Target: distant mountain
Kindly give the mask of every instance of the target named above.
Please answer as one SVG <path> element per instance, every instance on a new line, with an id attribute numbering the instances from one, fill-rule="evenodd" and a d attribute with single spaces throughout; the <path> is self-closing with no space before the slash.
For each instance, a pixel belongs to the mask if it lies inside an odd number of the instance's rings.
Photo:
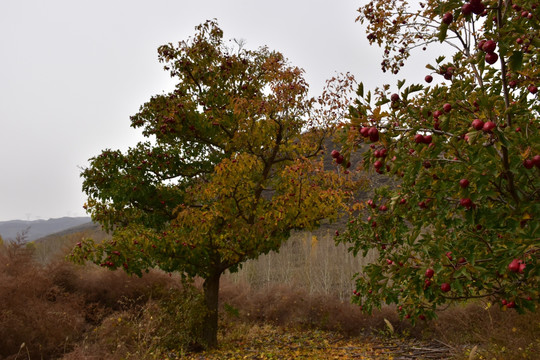
<path id="1" fill-rule="evenodd" d="M 58 233 L 66 230 L 75 227 L 85 224 L 92 224 L 90 217 L 63 217 L 54 219 L 28 221 L 22 220 L 0 221 L 0 234 L 4 240 L 8 241 L 16 239 L 17 234 L 23 234 L 28 229 L 25 238 L 26 241 L 33 241 L 51 234 Z"/>

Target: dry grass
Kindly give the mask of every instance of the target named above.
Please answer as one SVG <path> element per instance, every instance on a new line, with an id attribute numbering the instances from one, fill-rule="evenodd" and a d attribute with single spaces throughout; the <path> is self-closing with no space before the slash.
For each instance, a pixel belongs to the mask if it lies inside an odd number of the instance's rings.
<path id="1" fill-rule="evenodd" d="M 479 353 L 487 359 L 537 359 L 540 352 L 540 312 L 519 315 L 516 311 L 509 310 L 485 303 L 476 302 L 465 306 L 457 306 L 439 313 L 439 318 L 428 325 L 421 335 L 425 338 L 434 338 L 457 347 L 466 345 L 470 348 L 472 344 L 479 344 Z"/>
<path id="2" fill-rule="evenodd" d="M 224 281 L 221 287 L 221 300 L 224 307 L 224 313 L 229 314 L 229 318 L 237 318 L 244 322 L 270 323 L 274 325 L 286 327 L 315 328 L 323 330 L 336 331 L 351 336 L 369 333 L 374 329 L 385 329 L 384 318 L 396 323 L 398 319 L 395 311 L 387 308 L 371 316 L 362 313 L 358 307 L 348 302 L 342 301 L 331 295 L 319 294 L 310 295 L 306 289 L 279 284 L 274 284 L 263 289 L 253 290 L 247 285 L 236 284 Z M 227 311 L 228 308 L 237 309 L 237 313 L 231 310 Z M 236 313 L 230 317 L 231 312 Z"/>
<path id="3" fill-rule="evenodd" d="M 408 320 L 400 321 L 394 308 L 387 307 L 370 315 L 363 314 L 358 307 L 348 302 L 342 302 L 334 296 L 321 294 L 310 295 L 306 289 L 275 284 L 264 289 L 253 290 L 247 285 L 223 281 L 221 291 L 225 317 L 224 321 L 225 331 L 232 331 L 226 327 L 235 327 L 234 323 L 270 324 L 287 328 L 304 329 L 317 329 L 336 332 L 348 337 L 367 336 L 397 336 L 448 345 L 457 354 L 465 355 L 474 345 L 478 347 L 478 358 L 511 360 L 516 359 L 535 359 L 540 350 L 540 313 L 534 313 L 523 316 L 514 311 L 505 311 L 497 306 L 490 306 L 477 302 L 462 306 L 455 306 L 438 313 L 438 319 L 431 322 L 421 322 L 413 328 Z M 386 319 L 392 324 L 393 332 L 389 330 Z"/>

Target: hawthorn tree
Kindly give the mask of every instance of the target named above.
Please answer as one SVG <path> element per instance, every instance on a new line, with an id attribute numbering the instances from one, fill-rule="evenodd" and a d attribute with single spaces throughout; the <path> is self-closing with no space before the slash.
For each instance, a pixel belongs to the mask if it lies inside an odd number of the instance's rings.
<path id="1" fill-rule="evenodd" d="M 293 230 L 316 227 L 322 219 L 335 219 L 345 207 L 351 181 L 345 170 L 323 169 L 324 140 L 331 135 L 342 106 L 339 93 L 352 79 L 335 82 L 318 102 L 308 97 L 308 88 L 301 69 L 291 66 L 281 54 L 264 48 L 254 51 L 223 41 L 223 33 L 214 20 L 197 26 L 195 36 L 176 45 L 169 44 L 159 47 L 159 60 L 178 82 L 173 92 L 152 97 L 131 119 L 132 127 L 140 128 L 149 141 L 139 143 L 125 152 L 108 149 L 90 160 L 90 165 L 82 171 L 83 189 L 89 197 L 85 207 L 95 221 L 112 233 L 112 240 L 98 243 L 88 240 L 78 244 L 71 254 L 74 261 L 90 261 L 111 269 L 120 268 L 131 274 L 140 275 L 152 267 L 190 277 L 198 276 L 204 279 L 203 291 L 207 312 L 204 320 L 203 341 L 207 347 L 217 346 L 219 280 L 226 270 L 235 271 L 247 260 L 277 249 Z"/>
<path id="2" fill-rule="evenodd" d="M 396 178 L 396 186 L 378 188 L 366 205 L 368 212 L 355 218 L 338 240 L 352 244 L 351 250 L 356 254 L 375 249 L 379 258 L 357 275 L 353 300 L 369 312 L 383 304 L 396 304 L 401 317 L 415 319 L 433 318 L 437 307 L 454 302 L 477 298 L 522 312 L 536 309 L 540 301 L 540 152 L 539 117 L 540 103 L 537 91 L 540 75 L 540 10 L 534 0 L 490 1 L 468 0 L 427 1 L 414 10 L 403 0 L 374 0 L 360 7 L 358 21 L 366 24 L 369 42 L 384 47 L 382 70 L 397 74 L 412 50 L 436 42 L 447 44 L 449 57 L 442 56 L 427 66 L 426 76 L 409 85 L 400 80 L 394 90 L 387 84 L 367 94 L 360 83 L 357 102 L 350 108 L 350 123 L 343 127 L 342 140 L 345 153 L 369 143 L 369 150 L 364 154 L 363 168 Z"/>

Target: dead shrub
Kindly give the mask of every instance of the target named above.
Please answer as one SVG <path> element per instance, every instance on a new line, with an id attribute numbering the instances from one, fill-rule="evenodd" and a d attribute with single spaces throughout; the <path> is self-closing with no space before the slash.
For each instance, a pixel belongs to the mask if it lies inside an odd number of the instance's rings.
<path id="1" fill-rule="evenodd" d="M 540 351 L 540 316 L 539 312 L 522 315 L 512 310 L 507 310 L 498 306 L 489 306 L 487 302 L 477 302 L 462 306 L 456 306 L 444 311 L 439 312 L 438 319 L 427 324 L 423 336 L 427 338 L 435 338 L 450 344 L 458 346 L 469 346 L 477 343 L 486 358 L 523 359 L 536 359 Z"/>
<path id="2" fill-rule="evenodd" d="M 400 322 L 395 311 L 390 308 L 384 308 L 370 316 L 362 313 L 359 307 L 349 302 L 340 301 L 336 296 L 321 294 L 310 295 L 306 289 L 278 284 L 268 286 L 264 289 L 253 290 L 246 284 L 235 284 L 224 280 L 220 289 L 222 306 L 232 307 L 238 311 L 238 318 L 242 321 L 262 323 L 266 322 L 285 327 L 305 327 L 333 331 L 338 331 L 349 336 L 377 332 L 386 328 L 385 319 L 391 321 L 395 326 L 396 330 L 400 331 L 411 328 L 407 324 Z M 221 311 L 224 316 L 232 312 L 230 311 Z M 229 317 L 226 321 L 233 320 Z"/>
<path id="3" fill-rule="evenodd" d="M 82 310 L 83 302 L 79 295 L 65 292 L 54 284 L 45 269 L 39 266 L 34 262 L 26 249 L 19 244 L 9 244 L 0 250 L 0 302 L 3 306 L 0 310 L 0 357 L 8 358 L 12 355 L 18 353 L 24 343 L 24 354 L 32 358 L 52 358 L 72 347 L 74 343 L 78 341 L 86 326 Z"/>
<path id="4" fill-rule="evenodd" d="M 0 332 L 0 358 L 9 359 L 15 357 L 21 351 L 28 357 L 50 359 L 56 358 L 72 350 L 77 342 L 84 339 L 84 334 L 93 326 L 100 324 L 106 317 L 114 312 L 123 310 L 122 299 L 130 299 L 142 306 L 151 298 L 153 293 L 167 289 L 179 288 L 178 280 L 158 272 L 152 272 L 141 279 L 130 277 L 122 272 L 112 272 L 95 266 L 79 267 L 59 258 L 46 266 L 36 262 L 33 256 L 33 249 L 20 241 L 0 246 Z"/>
<path id="5" fill-rule="evenodd" d="M 201 349 L 202 320 L 205 311 L 202 294 L 199 290 L 191 286 L 186 285 L 181 289 L 162 288 L 158 290 L 157 299 L 152 299 L 141 305 L 137 299 L 125 299 L 121 303 L 123 310 L 114 312 L 105 318 L 91 333 L 80 346 L 76 347 L 72 352 L 64 356 L 62 360 L 81 359 L 90 359 L 89 355 L 96 356 L 91 359 L 149 359 L 158 358 L 165 353 L 179 355 L 189 351 Z"/>

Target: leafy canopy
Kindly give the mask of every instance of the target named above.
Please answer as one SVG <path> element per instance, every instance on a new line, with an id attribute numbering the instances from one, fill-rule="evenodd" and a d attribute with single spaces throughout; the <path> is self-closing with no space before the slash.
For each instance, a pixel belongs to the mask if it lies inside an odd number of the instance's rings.
<path id="1" fill-rule="evenodd" d="M 540 132 L 538 87 L 540 75 L 539 26 L 540 10 L 534 1 L 428 1 L 415 10 L 406 1 L 396 0 L 390 1 L 374 0 L 360 8 L 358 21 L 366 24 L 369 41 L 384 47 L 382 70 L 398 73 L 412 49 L 441 41 L 455 51 L 452 57 L 441 56 L 432 64 L 428 64 L 425 79 L 412 79 L 412 85 L 399 80 L 394 94 L 388 84 L 367 94 L 359 85 L 356 104 L 350 107 L 350 122 L 340 136 L 347 152 L 370 143 L 363 161 L 364 168 L 396 178 L 397 186 L 379 188 L 367 203 L 368 212 L 354 219 L 338 241 L 354 243 L 351 249 L 355 254 L 377 249 L 378 259 L 357 276 L 354 300 L 368 311 L 383 304 L 397 304 L 400 315 L 407 318 L 432 318 L 436 308 L 449 303 L 480 297 L 518 311 L 535 310 L 540 302 Z M 379 135 L 371 138 L 363 128 L 377 128 Z"/>
<path id="2" fill-rule="evenodd" d="M 346 175 L 345 170 L 325 169 L 322 157 L 325 141 L 332 133 L 341 113 L 334 109 L 343 108 L 341 92 L 352 84 L 350 77 L 334 81 L 318 102 L 308 96 L 308 88 L 301 69 L 291 66 L 281 54 L 263 47 L 255 51 L 243 49 L 242 44 L 224 43 L 222 31 L 213 20 L 198 26 L 196 36 L 176 45 L 169 44 L 159 47 L 159 59 L 177 82 L 174 92 L 153 96 L 131 119 L 133 128 L 142 128 L 142 134 L 150 139 L 124 152 L 108 149 L 90 160 L 90 165 L 81 174 L 84 180 L 83 189 L 88 195 L 87 209 L 94 219 L 113 233 L 113 240 L 98 244 L 88 241 L 78 244 L 72 255 L 75 261 L 90 260 L 112 269 L 123 267 L 127 272 L 141 275 L 144 270 L 155 267 L 192 276 L 210 277 L 229 269 L 233 271 L 244 261 L 277 249 L 293 229 L 303 229 L 317 226 L 321 220 L 336 218 L 345 207 L 348 190 L 353 183 L 352 174 Z"/>

